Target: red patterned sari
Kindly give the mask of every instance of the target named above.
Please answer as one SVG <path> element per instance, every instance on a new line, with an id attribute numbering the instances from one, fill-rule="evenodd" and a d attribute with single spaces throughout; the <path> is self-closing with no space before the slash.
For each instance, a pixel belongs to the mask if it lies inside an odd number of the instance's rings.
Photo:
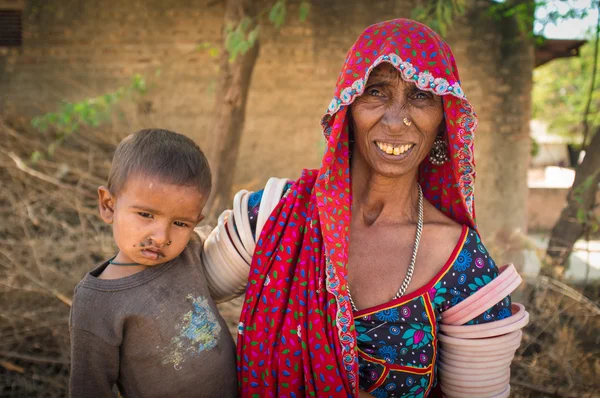
<path id="1" fill-rule="evenodd" d="M 473 134 L 476 124 L 476 117 L 462 90 L 454 58 L 448 45 L 431 29 L 412 20 L 398 19 L 373 25 L 366 29 L 349 52 L 336 86 L 334 97 L 322 121 L 327 147 L 320 170 L 305 170 L 282 199 L 264 227 L 253 257 L 247 293 L 240 321 L 238 344 L 238 373 L 241 395 L 245 397 L 291 397 L 312 396 L 355 397 L 358 391 L 358 369 L 357 338 L 352 310 L 347 293 L 348 236 L 351 211 L 351 179 L 349 161 L 348 124 L 348 106 L 362 93 L 372 70 L 383 62 L 391 63 L 400 73 L 403 79 L 412 82 L 421 89 L 442 96 L 450 161 L 441 166 L 433 166 L 427 158 L 421 165 L 420 182 L 426 198 L 447 216 L 467 227 L 475 228 L 473 200 L 474 177 Z"/>

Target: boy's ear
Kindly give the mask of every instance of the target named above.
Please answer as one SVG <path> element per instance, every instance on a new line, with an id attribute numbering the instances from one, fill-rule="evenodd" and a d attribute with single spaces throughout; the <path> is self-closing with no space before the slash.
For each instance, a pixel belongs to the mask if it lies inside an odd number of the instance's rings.
<path id="1" fill-rule="evenodd" d="M 107 187 L 101 185 L 98 189 L 98 203 L 100 215 L 104 222 L 108 224 L 112 224 L 114 217 L 114 207 L 115 203 L 113 195 L 110 192 Z"/>

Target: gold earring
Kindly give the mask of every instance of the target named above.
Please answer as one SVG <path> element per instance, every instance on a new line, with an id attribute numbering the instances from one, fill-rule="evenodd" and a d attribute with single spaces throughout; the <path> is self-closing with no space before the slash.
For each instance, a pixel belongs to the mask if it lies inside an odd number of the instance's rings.
<path id="1" fill-rule="evenodd" d="M 411 122 L 410 118 L 406 117 L 403 119 L 403 123 L 407 126 L 411 126 L 412 124 L 412 120 Z"/>

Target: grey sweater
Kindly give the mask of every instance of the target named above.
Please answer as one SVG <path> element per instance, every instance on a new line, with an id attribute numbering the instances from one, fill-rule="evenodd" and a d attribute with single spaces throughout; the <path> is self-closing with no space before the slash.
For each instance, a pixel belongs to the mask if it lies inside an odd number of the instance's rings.
<path id="1" fill-rule="evenodd" d="M 70 382 L 70 394 L 74 397 L 112 397 L 114 385 L 124 397 L 237 397 L 237 386 L 235 362 L 235 347 L 224 320 L 220 315 L 210 295 L 200 257 L 203 242 L 193 233 L 193 238 L 180 256 L 169 262 L 121 279 L 103 280 L 96 278 L 109 263 L 103 264 L 85 276 L 75 289 L 71 318 L 72 364 Z"/>

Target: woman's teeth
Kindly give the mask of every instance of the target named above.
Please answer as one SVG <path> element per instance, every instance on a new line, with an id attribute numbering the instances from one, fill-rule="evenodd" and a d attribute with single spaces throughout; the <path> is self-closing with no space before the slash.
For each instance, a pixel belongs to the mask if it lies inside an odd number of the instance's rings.
<path id="1" fill-rule="evenodd" d="M 414 144 L 407 144 L 399 146 L 395 146 L 391 144 L 387 143 L 379 142 L 376 141 L 377 146 L 384 152 L 391 155 L 396 155 L 394 156 L 400 155 L 406 152 L 414 146 Z"/>

